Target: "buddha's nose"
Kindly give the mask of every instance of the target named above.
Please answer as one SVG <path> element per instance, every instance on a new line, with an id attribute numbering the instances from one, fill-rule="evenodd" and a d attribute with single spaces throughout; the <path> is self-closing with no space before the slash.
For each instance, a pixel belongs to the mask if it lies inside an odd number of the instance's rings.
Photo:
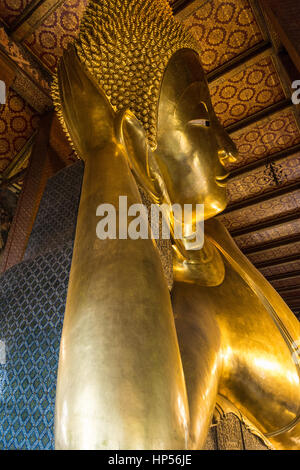
<path id="1" fill-rule="evenodd" d="M 218 153 L 221 164 L 226 167 L 227 165 L 231 163 L 235 163 L 237 160 L 238 154 L 238 150 L 235 144 L 231 138 L 223 128 L 221 133 L 220 133 L 218 137 L 219 145 L 219 151 Z"/>

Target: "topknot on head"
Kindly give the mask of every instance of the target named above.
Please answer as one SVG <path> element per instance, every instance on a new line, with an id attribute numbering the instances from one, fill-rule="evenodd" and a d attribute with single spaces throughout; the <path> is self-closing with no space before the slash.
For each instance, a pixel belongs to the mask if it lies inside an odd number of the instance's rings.
<path id="1" fill-rule="evenodd" d="M 157 118 L 160 89 L 164 73 L 171 57 L 180 49 L 189 48 L 197 51 L 198 47 L 196 40 L 173 17 L 171 8 L 167 0 L 90 0 L 81 24 L 80 33 L 76 43 L 76 48 L 80 59 L 102 88 L 116 111 L 130 109 L 142 123 L 152 148 L 156 148 Z"/>

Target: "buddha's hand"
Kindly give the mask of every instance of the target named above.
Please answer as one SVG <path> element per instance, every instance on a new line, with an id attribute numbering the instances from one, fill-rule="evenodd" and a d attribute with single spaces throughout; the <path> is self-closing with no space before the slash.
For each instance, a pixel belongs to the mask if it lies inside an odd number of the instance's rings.
<path id="1" fill-rule="evenodd" d="M 58 68 L 58 85 L 60 97 L 60 103 L 63 119 L 76 150 L 83 160 L 94 157 L 93 156 L 97 150 L 102 148 L 114 139 L 114 124 L 115 114 L 105 94 L 85 69 L 84 65 L 80 62 L 73 45 L 65 51 Z"/>

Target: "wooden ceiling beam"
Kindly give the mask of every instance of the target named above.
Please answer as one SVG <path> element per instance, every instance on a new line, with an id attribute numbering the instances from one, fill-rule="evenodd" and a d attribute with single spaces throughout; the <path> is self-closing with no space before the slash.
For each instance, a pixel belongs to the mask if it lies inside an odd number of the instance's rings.
<path id="1" fill-rule="evenodd" d="M 232 179 L 245 173 L 252 171 L 269 163 L 274 163 L 279 160 L 290 156 L 299 152 L 300 152 L 300 143 L 294 146 L 280 151 L 261 159 L 247 165 L 242 166 L 231 171 L 229 178 Z"/>
<path id="2" fill-rule="evenodd" d="M 294 292 L 300 290 L 300 284 L 298 285 L 292 286 L 288 286 L 280 288 L 275 288 L 280 294 Z"/>
<path id="3" fill-rule="evenodd" d="M 260 0 L 261 5 L 266 13 L 269 19 L 277 33 L 282 43 L 288 52 L 295 65 L 300 72 L 300 57 L 299 34 L 299 23 L 300 7 L 299 0 L 286 0 L 283 2 L 279 0 Z"/>
<path id="4" fill-rule="evenodd" d="M 276 275 L 265 276 L 268 281 L 286 280 L 289 279 L 300 276 L 300 270 L 296 270 L 298 271 L 287 272 L 289 273 L 278 274 Z"/>
<path id="5" fill-rule="evenodd" d="M 6 84 L 6 90 L 10 87 L 17 93 L 39 113 L 41 114 L 48 111 L 53 105 L 50 95 L 50 82 L 51 78 L 42 67 L 38 65 L 29 52 L 25 50 L 23 46 L 13 41 L 7 34 L 4 28 L 0 26 L 0 71 L 4 70 L 5 66 L 10 69 L 13 79 L 9 80 L 2 78 Z M 1 71 L 0 78 L 1 80 Z"/>
<path id="6" fill-rule="evenodd" d="M 27 37 L 31 35 L 47 17 L 61 5 L 65 0 L 32 0 L 19 17 L 15 21 L 10 28 L 9 32 L 13 40 L 20 42 L 24 41 Z"/>
<path id="7" fill-rule="evenodd" d="M 289 296 L 283 295 L 282 298 L 288 303 L 296 304 L 300 306 L 300 296 L 298 291 L 298 294 Z"/>
<path id="8" fill-rule="evenodd" d="M 270 53 L 270 55 L 273 51 L 271 41 L 264 41 L 250 48 L 246 51 L 240 54 L 221 66 L 212 71 L 207 73 L 207 79 L 209 83 L 211 83 L 217 80 L 223 76 L 244 65 L 253 60 L 258 59 L 261 54 Z"/>
<path id="9" fill-rule="evenodd" d="M 260 111 L 237 122 L 227 127 L 226 126 L 226 131 L 230 134 L 232 134 L 247 127 L 260 121 L 280 111 L 285 110 L 289 108 L 293 109 L 293 105 L 290 98 L 287 98 L 283 100 L 268 107 L 267 107 Z"/>
<path id="10" fill-rule="evenodd" d="M 257 269 L 262 269 L 262 268 L 279 266 L 287 263 L 300 260 L 300 253 L 297 253 L 297 254 L 275 259 L 269 260 L 263 262 L 255 263 L 254 264 Z"/>
<path id="11" fill-rule="evenodd" d="M 247 234 L 256 232 L 264 229 L 268 229 L 272 227 L 299 220 L 300 213 L 299 209 L 296 213 L 290 214 L 280 217 L 278 217 L 272 220 L 263 221 L 253 225 L 230 231 L 231 235 L 231 236 L 236 237 Z"/>
<path id="12" fill-rule="evenodd" d="M 257 204 L 270 200 L 276 197 L 285 195 L 293 192 L 300 189 L 300 182 L 292 184 L 275 189 L 265 193 L 254 196 L 238 202 L 231 204 L 221 213 L 225 215 L 232 212 L 238 210 Z"/>
<path id="13" fill-rule="evenodd" d="M 0 185 L 0 189 L 1 191 L 4 187 L 5 188 L 12 186 L 17 183 L 18 183 L 23 180 L 27 169 L 23 169 L 21 170 L 9 179 L 5 180 L 1 180 Z"/>
<path id="14" fill-rule="evenodd" d="M 20 168 L 26 166 L 31 154 L 32 148 L 37 134 L 36 130 L 28 139 L 24 145 L 17 153 L 4 170 L 0 176 L 0 181 L 10 180 L 15 174 L 19 172 Z"/>
<path id="15" fill-rule="evenodd" d="M 269 242 L 266 242 L 260 245 L 256 245 L 251 247 L 245 248 L 242 250 L 245 255 L 254 254 L 260 253 L 274 248 L 285 247 L 291 245 L 295 243 L 300 242 L 300 234 L 298 234 L 291 237 L 291 236 L 277 240 L 273 240 Z"/>

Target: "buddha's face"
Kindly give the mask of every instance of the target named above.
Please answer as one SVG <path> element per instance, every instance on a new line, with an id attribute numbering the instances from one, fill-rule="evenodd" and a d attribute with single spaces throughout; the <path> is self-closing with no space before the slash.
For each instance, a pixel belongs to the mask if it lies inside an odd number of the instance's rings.
<path id="1" fill-rule="evenodd" d="M 226 179 L 228 174 L 225 168 L 227 162 L 234 161 L 237 154 L 236 147 L 219 122 L 212 106 L 210 95 L 205 75 L 197 54 L 191 50 L 186 49 L 175 54 L 169 63 L 163 80 L 158 115 L 158 145 L 155 154 L 171 203 L 188 204 L 204 204 L 204 219 L 211 218 L 225 209 L 227 203 L 226 194 Z"/>

